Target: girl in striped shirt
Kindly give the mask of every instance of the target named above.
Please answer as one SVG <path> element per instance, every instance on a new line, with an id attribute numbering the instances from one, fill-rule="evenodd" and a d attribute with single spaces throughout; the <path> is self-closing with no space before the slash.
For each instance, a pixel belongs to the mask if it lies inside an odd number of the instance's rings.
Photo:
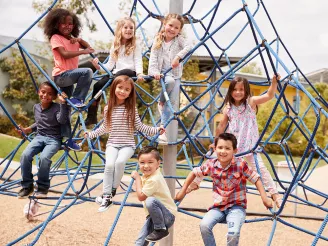
<path id="1" fill-rule="evenodd" d="M 99 128 L 91 132 L 85 133 L 84 137 L 95 138 L 109 132 L 109 136 L 106 147 L 106 163 L 104 171 L 103 188 L 103 195 L 96 198 L 96 203 L 100 204 L 99 212 L 106 211 L 112 204 L 112 199 L 116 192 L 124 173 L 125 164 L 134 153 L 135 150 L 134 129 L 149 135 L 155 135 L 158 131 L 162 135 L 165 131 L 163 127 L 153 127 L 145 125 L 142 123 L 138 114 L 136 106 L 136 94 L 133 80 L 124 74 L 115 78 L 110 88 L 110 94 L 107 105 L 104 110 L 104 122 Z"/>

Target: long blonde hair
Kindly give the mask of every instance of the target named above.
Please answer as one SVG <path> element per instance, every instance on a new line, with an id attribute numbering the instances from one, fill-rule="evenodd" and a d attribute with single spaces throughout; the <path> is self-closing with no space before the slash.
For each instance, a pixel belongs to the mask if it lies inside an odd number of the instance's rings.
<path id="1" fill-rule="evenodd" d="M 165 26 L 169 20 L 173 19 L 177 19 L 181 24 L 181 26 L 180 30 L 182 30 L 184 24 L 184 20 L 182 16 L 178 14 L 169 14 L 164 18 L 161 29 L 157 34 L 155 38 L 154 47 L 155 49 L 159 49 L 161 47 L 165 37 Z"/>
<path id="2" fill-rule="evenodd" d="M 124 104 L 125 108 L 123 117 L 123 119 L 125 115 L 130 133 L 134 132 L 135 119 L 136 95 L 135 88 L 133 80 L 129 77 L 125 75 L 120 75 L 122 76 L 117 76 L 112 83 L 110 87 L 110 91 L 108 103 L 107 113 L 108 114 L 104 116 L 107 117 L 107 123 L 109 128 L 111 128 L 112 124 L 112 114 L 114 107 L 118 106 L 117 98 L 115 94 L 116 87 L 121 83 L 128 82 L 131 86 L 131 91 L 129 97 L 125 99 Z"/>
<path id="3" fill-rule="evenodd" d="M 112 55 L 114 60 L 117 60 L 119 53 L 119 51 L 122 45 L 122 29 L 125 23 L 128 21 L 132 22 L 134 26 L 134 34 L 132 38 L 126 41 L 125 46 L 125 55 L 129 55 L 133 52 L 134 52 L 136 45 L 136 35 L 135 37 L 136 29 L 136 24 L 134 20 L 130 17 L 124 17 L 120 19 L 119 19 L 117 24 L 115 32 L 114 44 L 114 50 L 113 55 Z"/>

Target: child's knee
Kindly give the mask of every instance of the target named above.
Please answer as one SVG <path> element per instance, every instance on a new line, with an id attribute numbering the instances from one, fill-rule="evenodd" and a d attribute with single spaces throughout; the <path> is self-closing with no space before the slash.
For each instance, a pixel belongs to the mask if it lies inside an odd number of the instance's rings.
<path id="1" fill-rule="evenodd" d="M 86 73 L 88 77 L 92 78 L 93 74 L 93 72 L 91 68 L 84 68 L 86 69 L 85 72 Z"/>
<path id="2" fill-rule="evenodd" d="M 44 164 L 49 164 L 50 165 L 51 164 L 51 160 L 47 155 L 43 154 L 41 154 L 40 157 L 40 162 Z"/>
<path id="3" fill-rule="evenodd" d="M 200 228 L 201 233 L 205 233 L 204 232 L 206 233 L 212 230 L 212 229 L 208 222 L 207 222 L 203 220 L 201 220 L 201 222 L 199 226 Z"/>
<path id="4" fill-rule="evenodd" d="M 145 204 L 147 208 L 148 208 L 152 207 L 157 200 L 157 199 L 153 197 L 149 197 L 145 200 Z"/>

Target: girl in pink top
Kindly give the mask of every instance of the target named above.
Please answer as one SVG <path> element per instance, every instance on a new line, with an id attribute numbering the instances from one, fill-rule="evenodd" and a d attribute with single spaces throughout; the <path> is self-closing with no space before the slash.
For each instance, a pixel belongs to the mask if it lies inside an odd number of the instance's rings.
<path id="1" fill-rule="evenodd" d="M 92 81 L 93 71 L 89 68 L 78 68 L 78 56 L 84 54 L 89 54 L 95 51 L 93 50 L 87 42 L 80 38 L 78 38 L 81 30 L 81 23 L 76 15 L 65 9 L 58 8 L 52 10 L 47 14 L 44 25 L 44 33 L 50 41 L 54 58 L 55 65 L 52 74 L 55 83 L 66 93 L 68 97 L 72 97 L 71 102 L 77 107 L 81 107 L 85 106 L 83 102 L 87 94 Z M 77 84 L 73 93 L 73 88 L 75 83 Z"/>
<path id="2" fill-rule="evenodd" d="M 237 77 L 232 80 L 229 86 L 227 94 L 225 98 L 225 106 L 223 110 L 223 117 L 217 129 L 216 135 L 223 133 L 228 123 L 229 123 L 226 132 L 231 133 L 237 138 L 237 145 L 238 153 L 246 152 L 252 149 L 258 141 L 259 137 L 258 124 L 257 126 L 256 115 L 257 105 L 262 104 L 272 99 L 277 88 L 277 82 L 280 78 L 280 74 L 278 77 L 274 76 L 271 84 L 268 90 L 265 94 L 258 96 L 251 96 L 249 83 L 247 78 Z M 257 154 L 257 158 L 260 171 L 264 186 L 266 187 L 278 207 L 280 207 L 281 201 L 278 191 L 270 174 L 264 164 L 260 154 Z M 255 171 L 257 170 L 253 154 L 249 153 L 243 156 L 243 157 Z"/>

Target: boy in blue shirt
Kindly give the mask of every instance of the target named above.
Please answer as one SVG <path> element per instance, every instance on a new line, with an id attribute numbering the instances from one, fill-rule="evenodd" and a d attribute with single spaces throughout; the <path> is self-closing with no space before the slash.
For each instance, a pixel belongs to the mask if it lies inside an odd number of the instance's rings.
<path id="1" fill-rule="evenodd" d="M 22 179 L 21 184 L 22 188 L 18 193 L 18 199 L 26 198 L 34 191 L 32 168 L 33 157 L 38 154 L 41 153 L 39 160 L 38 180 L 36 182 L 37 184 L 36 197 L 46 197 L 50 186 L 49 174 L 52 161 L 51 158 L 57 153 L 61 146 L 62 137 L 61 134 L 61 125 L 67 122 L 69 114 L 69 109 L 64 98 L 62 96 L 58 96 L 60 104 L 52 102 L 57 98 L 57 92 L 53 86 L 48 82 L 43 82 L 39 87 L 38 94 L 40 99 L 40 103 L 34 105 L 33 110 L 34 111 L 35 123 L 28 127 L 24 128 L 20 126 L 19 132 L 26 135 L 36 130 L 36 135 L 23 152 L 20 159 Z"/>

